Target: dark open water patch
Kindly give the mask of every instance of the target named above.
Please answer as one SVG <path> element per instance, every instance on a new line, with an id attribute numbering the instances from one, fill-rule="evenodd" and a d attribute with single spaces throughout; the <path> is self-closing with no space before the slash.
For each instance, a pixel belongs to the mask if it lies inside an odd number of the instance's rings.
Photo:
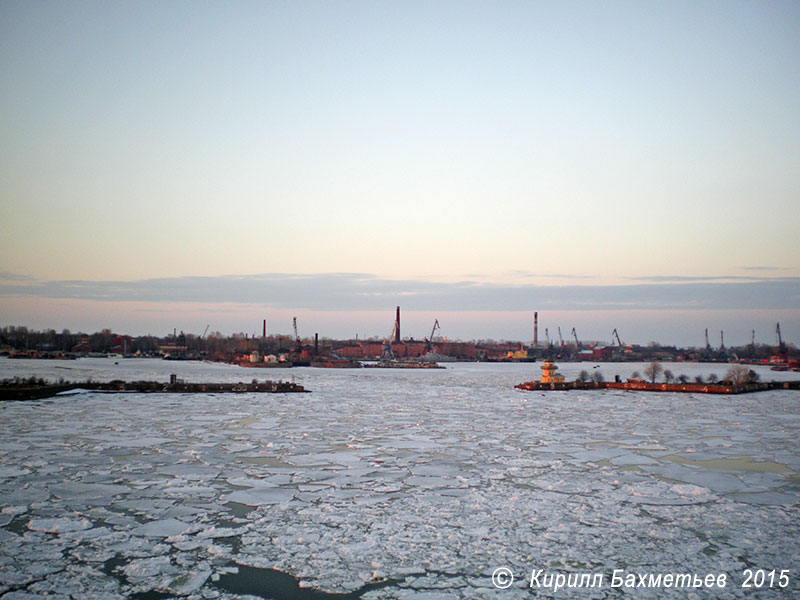
<path id="1" fill-rule="evenodd" d="M 19 515 L 12 518 L 11 522 L 4 526 L 4 530 L 5 529 L 14 533 L 21 536 L 29 531 L 27 525 L 30 519 L 30 515 L 24 514 L 26 515 Z"/>
<path id="2" fill-rule="evenodd" d="M 235 517 L 240 518 L 244 518 L 251 512 L 256 508 L 247 505 L 236 502 L 231 501 L 226 503 L 226 506 Z M 243 486 L 235 486 L 228 484 L 233 489 L 249 489 Z"/>
<path id="3" fill-rule="evenodd" d="M 252 595 L 271 600 L 356 600 L 369 591 L 379 589 L 401 583 L 397 580 L 385 580 L 366 584 L 360 588 L 351 592 L 343 593 L 326 592 L 310 588 L 301 588 L 297 578 L 289 574 L 272 569 L 266 569 L 236 564 L 239 573 L 230 573 L 221 575 L 217 581 L 211 584 L 229 593 Z"/>
<path id="4" fill-rule="evenodd" d="M 300 587 L 299 579 L 289 574 L 277 570 L 252 567 L 234 563 L 228 566 L 236 567 L 239 572 L 222 574 L 217 581 L 210 581 L 205 585 L 210 585 L 230 593 L 256 596 L 270 600 L 356 600 L 369 591 L 399 584 L 402 580 L 384 580 L 368 583 L 353 591 L 345 593 L 327 592 L 310 588 Z M 117 555 L 105 561 L 101 568 L 103 572 L 115 578 L 123 585 L 129 584 L 121 569 L 130 561 Z M 163 600 L 176 597 L 172 594 L 155 590 L 128 594 L 128 600 Z"/>
<path id="5" fill-rule="evenodd" d="M 107 560 L 103 563 L 101 568 L 103 572 L 113 577 L 122 584 L 127 584 L 127 580 L 118 570 L 119 567 L 124 567 L 129 561 L 120 557 L 117 555 Z M 166 600 L 174 597 L 174 595 L 169 593 L 152 590 L 151 591 L 134 593 L 127 596 L 129 600 Z"/>
<path id="6" fill-rule="evenodd" d="M 129 596 L 129 600 L 164 600 L 176 598 L 173 594 L 166 593 L 154 591 L 148 591 L 150 592 L 139 593 Z"/>

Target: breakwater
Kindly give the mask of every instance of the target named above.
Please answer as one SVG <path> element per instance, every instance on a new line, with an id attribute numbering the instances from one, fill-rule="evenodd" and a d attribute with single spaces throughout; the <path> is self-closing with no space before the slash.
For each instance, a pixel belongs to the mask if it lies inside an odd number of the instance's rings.
<path id="1" fill-rule="evenodd" d="M 253 381 L 249 383 L 189 383 L 172 376 L 169 383 L 153 381 L 136 381 L 128 382 L 120 380 L 105 382 L 96 382 L 92 381 L 51 383 L 41 380 L 13 380 L 0 382 L 0 400 L 26 400 L 48 398 L 58 394 L 75 390 L 84 390 L 111 393 L 129 392 L 146 393 L 300 393 L 307 392 L 303 386 L 293 382 L 275 381 Z"/>

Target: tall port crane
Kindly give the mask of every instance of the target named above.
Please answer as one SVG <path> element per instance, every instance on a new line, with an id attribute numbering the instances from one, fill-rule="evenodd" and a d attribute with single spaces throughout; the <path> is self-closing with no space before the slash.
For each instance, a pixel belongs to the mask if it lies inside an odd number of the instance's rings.
<path id="1" fill-rule="evenodd" d="M 560 346 L 562 350 L 564 349 L 565 345 L 562 335 L 561 329 L 559 325 L 558 327 L 558 333 L 560 341 Z"/>
<path id="2" fill-rule="evenodd" d="M 437 328 L 440 329 L 440 325 L 438 321 L 438 319 L 435 319 L 431 333 L 426 345 L 429 348 L 431 348 L 434 335 L 435 332 Z"/>
<path id="3" fill-rule="evenodd" d="M 575 327 L 573 327 L 571 333 L 573 336 L 575 340 L 577 349 L 580 350 L 581 346 L 581 345 L 578 338 Z"/>
<path id="4" fill-rule="evenodd" d="M 617 343 L 619 347 L 622 347 L 623 345 L 621 341 L 616 328 L 612 331 L 612 345 L 615 337 Z"/>
<path id="5" fill-rule="evenodd" d="M 776 331 L 778 342 L 778 347 L 779 353 L 783 353 L 785 350 L 785 346 L 781 336 L 780 325 L 778 322 L 776 325 Z"/>
<path id="6" fill-rule="evenodd" d="M 394 360 L 395 356 L 393 352 L 391 344 L 391 340 L 395 339 L 396 334 L 398 329 L 398 324 L 397 320 L 395 320 L 392 331 L 389 337 L 383 341 L 384 343 L 381 356 L 381 360 Z"/>
<path id="7" fill-rule="evenodd" d="M 297 316 L 293 317 L 293 328 L 295 340 L 295 349 L 299 351 L 301 345 L 297 327 Z"/>
<path id="8" fill-rule="evenodd" d="M 435 319 L 431 333 L 430 338 L 431 342 L 432 341 L 434 336 L 434 331 L 435 333 L 436 329 L 440 329 L 440 325 L 438 321 L 438 319 Z"/>
<path id="9" fill-rule="evenodd" d="M 210 325 L 211 324 L 207 325 L 200 339 L 204 339 L 209 329 Z"/>

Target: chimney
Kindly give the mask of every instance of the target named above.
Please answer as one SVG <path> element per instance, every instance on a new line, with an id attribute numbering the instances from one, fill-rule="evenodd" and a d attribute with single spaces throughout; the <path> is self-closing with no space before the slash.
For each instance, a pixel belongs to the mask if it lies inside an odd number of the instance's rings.
<path id="1" fill-rule="evenodd" d="M 538 312 L 534 312 L 534 335 L 533 342 L 534 348 L 538 348 Z"/>
<path id="2" fill-rule="evenodd" d="M 267 332 L 267 323 L 265 318 L 263 321 L 263 330 L 262 337 L 265 338 L 266 338 Z"/>
<path id="3" fill-rule="evenodd" d="M 319 344 L 318 337 L 318 333 L 315 333 L 314 352 L 317 353 L 318 353 Z"/>
<path id="4" fill-rule="evenodd" d="M 401 342 L 400 323 L 400 308 L 401 307 L 397 306 L 396 311 L 395 335 L 395 343 L 399 344 Z"/>

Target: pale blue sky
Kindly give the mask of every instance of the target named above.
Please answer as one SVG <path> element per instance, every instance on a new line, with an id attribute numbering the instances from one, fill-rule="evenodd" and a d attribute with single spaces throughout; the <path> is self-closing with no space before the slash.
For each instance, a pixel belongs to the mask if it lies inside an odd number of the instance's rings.
<path id="1" fill-rule="evenodd" d="M 421 283 L 480 282 L 494 291 L 466 301 L 471 310 L 510 310 L 501 286 L 529 286 L 532 301 L 553 306 L 570 288 L 541 293 L 540 286 L 600 286 L 586 297 L 586 310 L 602 308 L 607 286 L 654 283 L 644 278 L 671 278 L 633 294 L 642 309 L 681 294 L 681 311 L 694 302 L 692 289 L 676 278 L 746 277 L 767 310 L 800 311 L 800 260 L 796 242 L 800 223 L 800 2 L 10 2 L 0 1 L 0 268 L 10 283 L 0 287 L 0 320 L 5 323 L 60 327 L 54 297 L 97 302 L 96 288 L 129 281 L 167 314 L 181 315 L 167 284 L 161 298 L 148 282 L 194 277 L 224 278 L 278 273 L 312 275 L 359 273 L 383 281 L 409 282 L 387 309 L 418 293 Z M 409 302 L 424 310 L 458 310 L 465 290 L 447 286 L 453 301 Z M 325 290 L 311 286 L 294 292 L 297 309 L 310 309 Z M 788 280 L 780 308 L 773 303 L 775 287 L 765 277 Z M 263 306 L 292 310 L 265 286 Z M 18 308 L 21 276 L 29 278 L 27 313 Z M 92 282 L 82 298 L 73 286 L 54 292 L 62 281 Z M 745 301 L 725 310 L 758 310 Z M 783 326 L 800 334 L 800 320 Z M 230 286 L 224 301 L 239 300 Z M 366 310 L 355 296 L 352 310 Z"/>

